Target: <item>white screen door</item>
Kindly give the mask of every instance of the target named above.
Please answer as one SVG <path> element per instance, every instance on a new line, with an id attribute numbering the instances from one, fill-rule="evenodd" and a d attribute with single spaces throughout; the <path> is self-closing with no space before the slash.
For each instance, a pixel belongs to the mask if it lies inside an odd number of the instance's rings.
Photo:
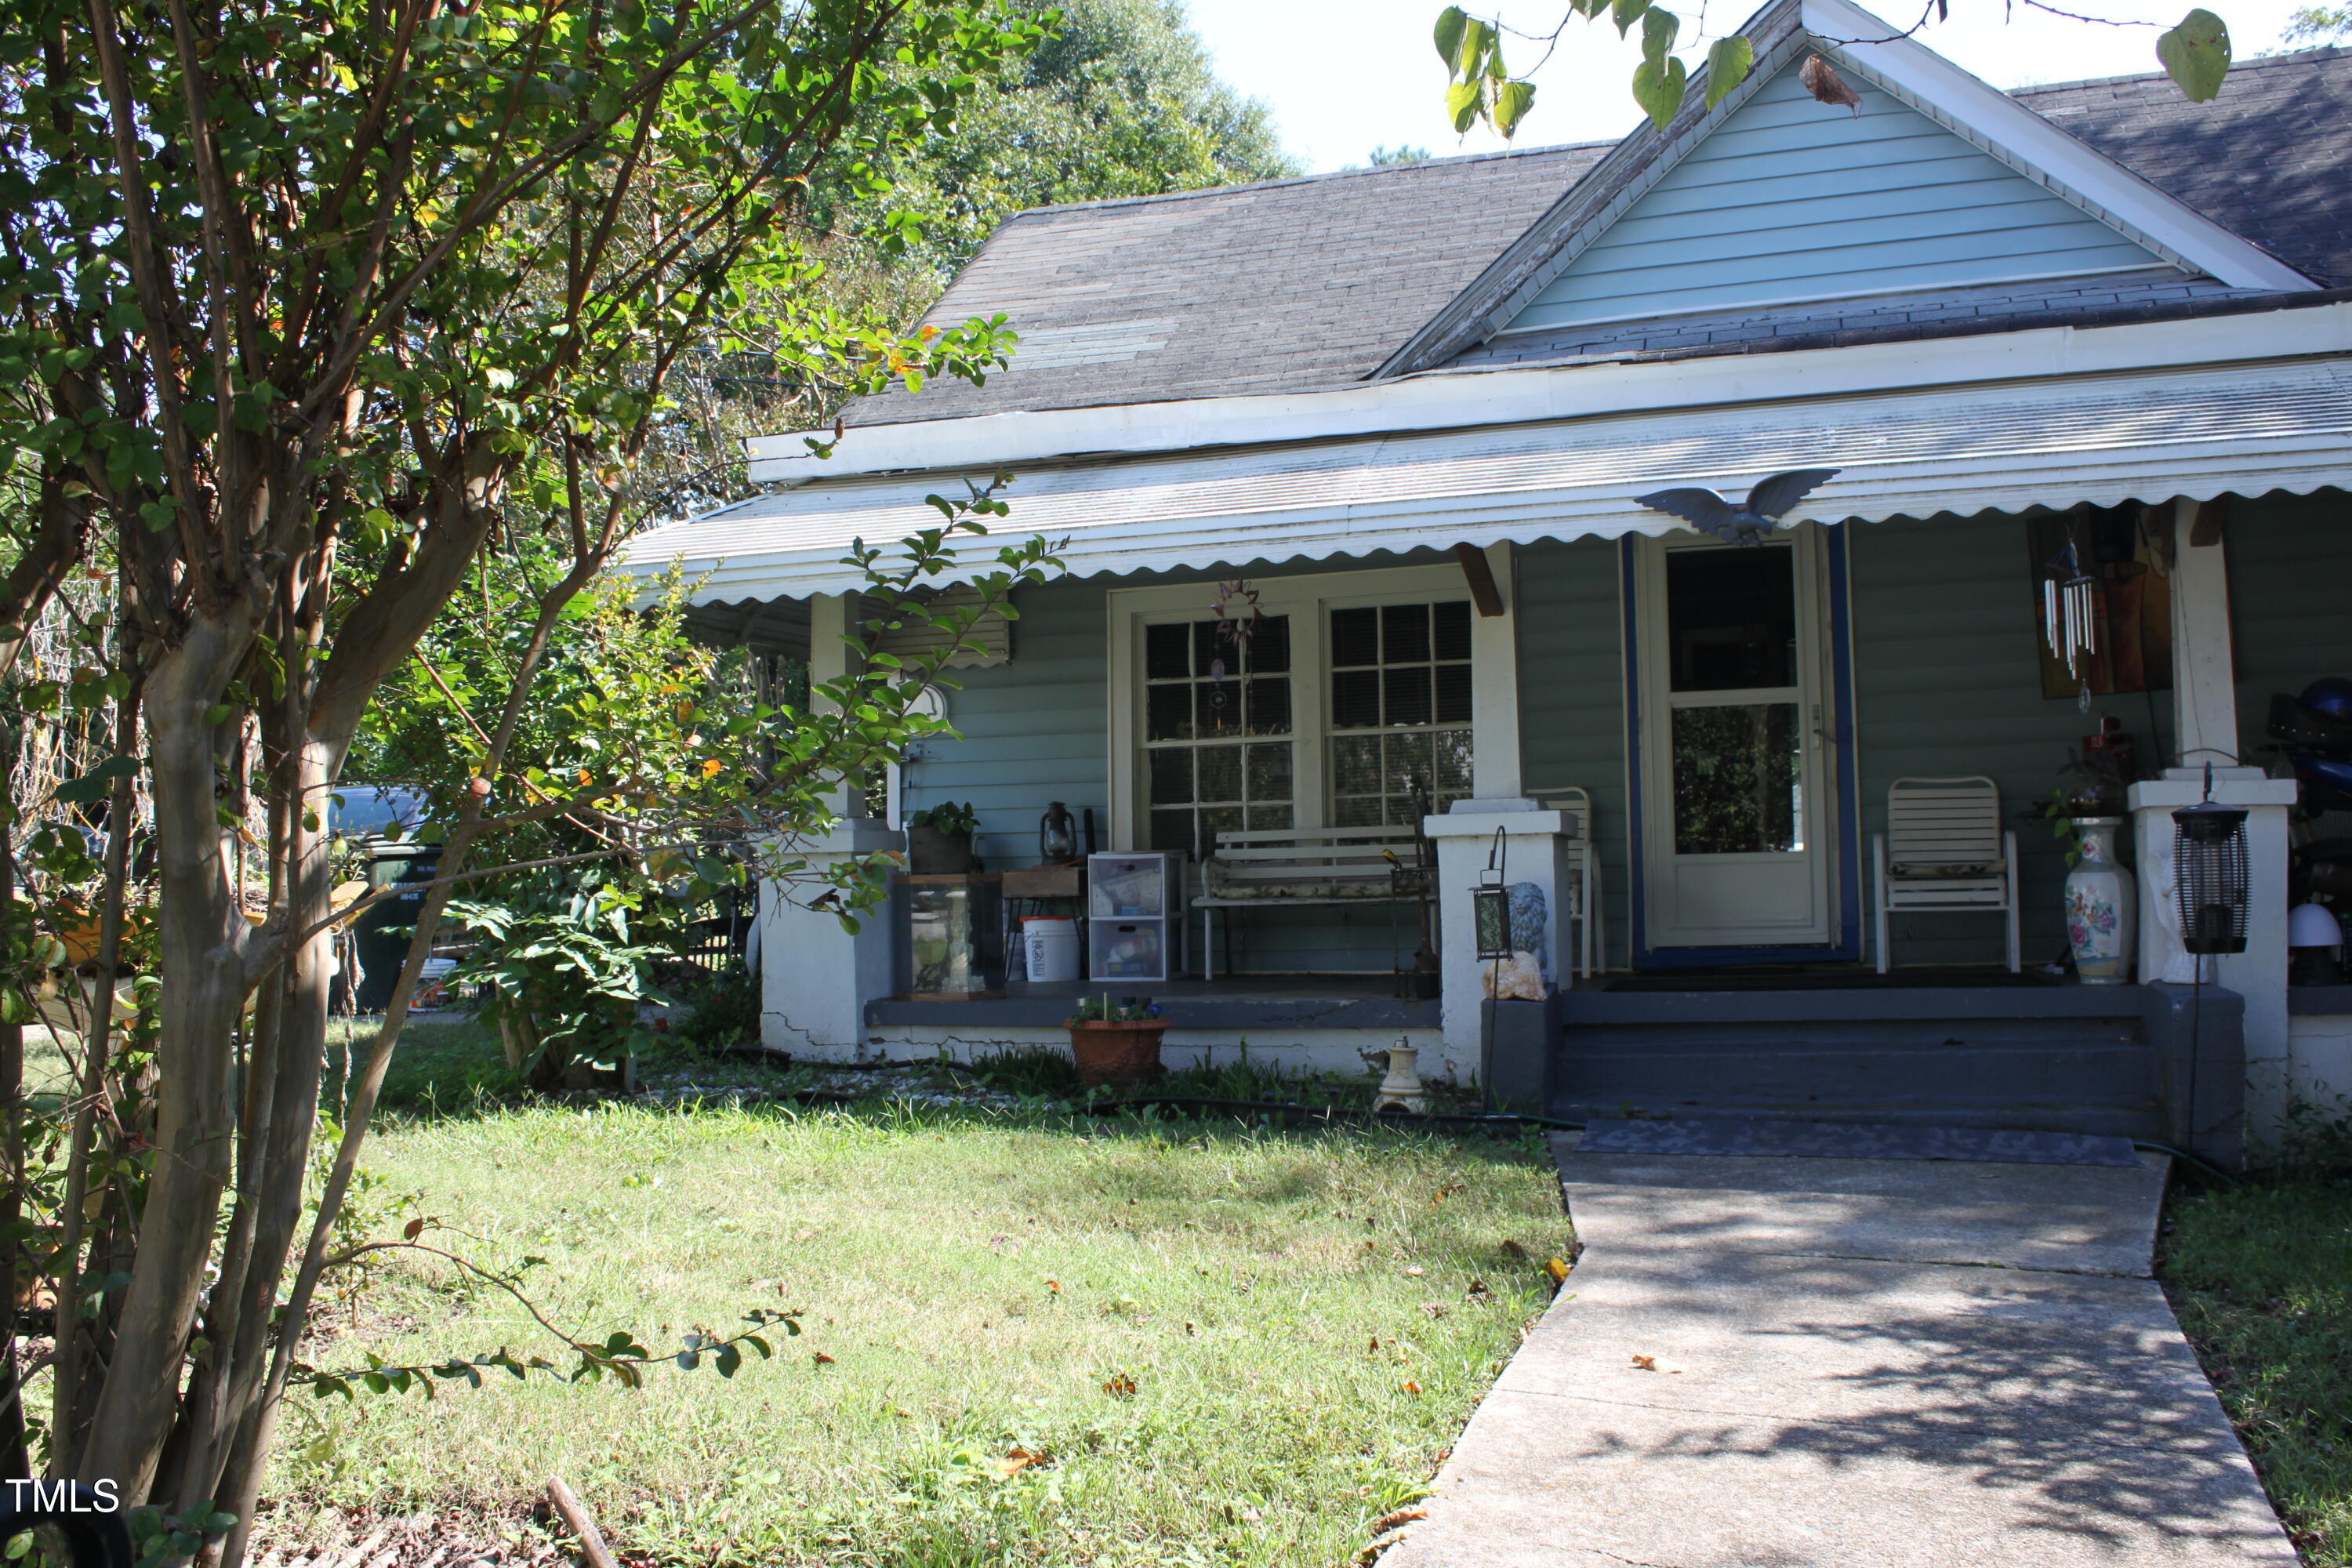
<path id="1" fill-rule="evenodd" d="M 1827 626 L 1820 530 L 1809 526 L 1754 546 L 1644 540 L 1637 554 L 1637 636 L 1646 945 L 1651 948 L 1827 945 L 1832 934 L 1832 770 L 1823 723 Z"/>

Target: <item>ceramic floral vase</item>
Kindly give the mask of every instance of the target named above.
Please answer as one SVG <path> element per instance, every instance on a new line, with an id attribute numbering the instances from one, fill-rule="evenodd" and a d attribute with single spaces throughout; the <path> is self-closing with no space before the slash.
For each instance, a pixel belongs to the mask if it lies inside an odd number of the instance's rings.
<path id="1" fill-rule="evenodd" d="M 2130 981 L 2136 932 L 2136 885 L 2132 874 L 2116 863 L 2113 838 L 2123 819 L 2115 817 L 2085 817 L 2072 819 L 2078 844 L 2078 861 L 2067 878 L 2064 895 L 2068 932 L 2079 980 L 2085 984 L 2118 984 Z"/>

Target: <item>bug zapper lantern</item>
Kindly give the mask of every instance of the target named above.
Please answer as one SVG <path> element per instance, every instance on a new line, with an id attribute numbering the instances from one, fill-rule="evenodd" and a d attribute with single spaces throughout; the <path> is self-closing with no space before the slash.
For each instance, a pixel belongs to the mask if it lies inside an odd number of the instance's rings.
<path id="1" fill-rule="evenodd" d="M 2178 903 L 2183 948 L 2189 954 L 2234 954 L 2246 951 L 2250 897 L 2250 868 L 2245 809 L 2219 804 L 2209 800 L 2172 812 L 2176 826 L 2174 854 Z"/>

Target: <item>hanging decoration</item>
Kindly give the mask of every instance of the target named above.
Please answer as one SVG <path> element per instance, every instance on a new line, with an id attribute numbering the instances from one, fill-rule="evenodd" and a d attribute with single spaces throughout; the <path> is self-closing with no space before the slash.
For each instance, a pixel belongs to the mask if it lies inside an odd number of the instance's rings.
<path id="1" fill-rule="evenodd" d="M 1811 492 L 1841 471 L 1832 468 L 1790 469 L 1769 476 L 1751 489 L 1744 501 L 1736 505 L 1713 489 L 1701 487 L 1676 487 L 1634 497 L 1637 505 L 1677 516 L 1727 543 L 1758 544 L 1780 524 L 1780 519 Z"/>
<path id="2" fill-rule="evenodd" d="M 1218 583 L 1216 596 L 1210 607 L 1216 623 L 1216 642 L 1232 647 L 1237 664 L 1244 662 L 1244 652 L 1265 616 L 1259 603 L 1259 591 L 1250 587 L 1244 579 Z M 1209 700 L 1213 709 L 1222 711 L 1230 700 L 1224 686 L 1229 666 L 1222 653 L 1212 658 L 1206 672 L 1211 683 Z"/>
<path id="3" fill-rule="evenodd" d="M 2173 681 L 2169 579 L 2143 514 L 2151 510 L 2133 505 L 2106 509 L 2085 507 L 2030 519 L 2025 525 L 2034 584 L 2042 695 L 2049 699 L 2073 699 L 2087 713 L 2092 698 L 2163 689 Z"/>
<path id="4" fill-rule="evenodd" d="M 2096 654 L 2096 580 L 2081 570 L 2077 543 L 2070 535 L 2056 554 L 2046 564 L 2042 584 L 2044 638 L 2052 657 L 2063 664 L 2070 678 L 2080 681 L 2091 658 Z"/>

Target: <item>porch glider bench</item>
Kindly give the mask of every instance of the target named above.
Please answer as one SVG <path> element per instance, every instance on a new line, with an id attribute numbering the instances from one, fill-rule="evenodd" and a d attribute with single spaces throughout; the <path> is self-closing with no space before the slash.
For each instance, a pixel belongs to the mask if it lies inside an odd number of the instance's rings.
<path id="1" fill-rule="evenodd" d="M 1418 838 L 1411 827 L 1374 826 L 1249 830 L 1217 833 L 1213 852 L 1202 862 L 1202 891 L 1190 904 L 1202 915 L 1202 978 L 1214 979 L 1213 921 L 1216 910 L 1272 907 L 1420 902 L 1429 873 L 1420 868 Z"/>

